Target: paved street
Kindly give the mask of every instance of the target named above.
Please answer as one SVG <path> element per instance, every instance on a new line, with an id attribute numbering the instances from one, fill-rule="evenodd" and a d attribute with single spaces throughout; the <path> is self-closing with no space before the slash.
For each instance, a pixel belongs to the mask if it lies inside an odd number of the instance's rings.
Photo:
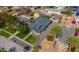
<path id="1" fill-rule="evenodd" d="M 50 32 L 53 24 L 54 25 L 56 23 L 51 23 L 46 30 L 39 35 L 37 40 L 35 41 L 34 45 L 40 45 L 44 39 L 45 39 L 48 34 L 50 34 Z"/>
<path id="2" fill-rule="evenodd" d="M 17 44 L 10 40 L 9 40 L 6 38 L 2 36 L 0 36 L 0 48 L 5 48 L 8 52 L 11 48 L 15 47 L 16 48 L 16 52 L 23 52 L 24 50 L 22 49 L 25 49 L 21 46 Z"/>

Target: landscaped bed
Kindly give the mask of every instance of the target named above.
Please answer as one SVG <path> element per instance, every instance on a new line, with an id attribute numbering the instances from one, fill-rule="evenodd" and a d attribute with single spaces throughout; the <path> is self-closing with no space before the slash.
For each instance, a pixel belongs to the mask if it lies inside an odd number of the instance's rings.
<path id="1" fill-rule="evenodd" d="M 24 41 L 26 41 L 32 44 L 36 41 L 36 37 L 32 35 L 31 35 Z"/>
<path id="2" fill-rule="evenodd" d="M 3 36 L 8 38 L 9 36 L 10 38 L 10 34 L 7 33 L 3 31 L 0 31 L 0 36 Z"/>
<path id="3" fill-rule="evenodd" d="M 16 35 L 16 36 L 22 39 L 29 33 L 25 33 L 21 32 Z"/>
<path id="4" fill-rule="evenodd" d="M 8 26 L 10 27 L 3 29 L 11 33 L 12 34 L 16 32 L 16 28 L 15 30 L 12 26 Z"/>

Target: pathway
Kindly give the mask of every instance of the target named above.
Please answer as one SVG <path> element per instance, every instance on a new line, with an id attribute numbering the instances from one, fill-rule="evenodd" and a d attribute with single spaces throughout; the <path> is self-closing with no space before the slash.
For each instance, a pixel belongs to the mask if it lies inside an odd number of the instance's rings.
<path id="1" fill-rule="evenodd" d="M 23 40 L 27 39 L 32 33 L 31 31 L 30 33 L 23 38 Z"/>
<path id="2" fill-rule="evenodd" d="M 15 36 L 15 35 L 19 33 L 19 31 L 17 31 L 8 38 L 10 39 Z"/>

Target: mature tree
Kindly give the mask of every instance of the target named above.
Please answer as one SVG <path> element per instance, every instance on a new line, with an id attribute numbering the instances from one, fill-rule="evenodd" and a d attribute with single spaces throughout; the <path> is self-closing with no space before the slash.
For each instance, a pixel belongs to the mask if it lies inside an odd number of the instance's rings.
<path id="1" fill-rule="evenodd" d="M 17 20 L 17 17 L 15 16 L 9 15 L 5 13 L 0 13 L 0 18 L 4 19 L 7 25 L 14 25 Z"/>
<path id="2" fill-rule="evenodd" d="M 66 15 L 71 16 L 72 14 L 72 8 L 66 8 L 65 11 Z"/>
<path id="3" fill-rule="evenodd" d="M 0 19 L 0 28 L 3 28 L 5 25 L 5 20 L 1 18 Z"/>
<path id="4" fill-rule="evenodd" d="M 15 25 L 17 18 L 14 16 L 8 15 L 5 20 L 8 24 L 9 25 Z"/>
<path id="5" fill-rule="evenodd" d="M 29 32 L 28 24 L 20 24 L 18 29 L 22 32 L 27 33 Z"/>
<path id="6" fill-rule="evenodd" d="M 75 52 L 73 51 L 79 51 L 79 38 L 75 37 L 69 37 L 67 41 L 67 43 L 69 47 L 69 51 Z"/>
<path id="7" fill-rule="evenodd" d="M 47 38 L 48 41 L 54 41 L 54 37 L 50 35 L 48 35 Z"/>
<path id="8" fill-rule="evenodd" d="M 60 35 L 62 35 L 62 30 L 60 26 L 58 25 L 54 25 L 52 28 L 51 34 L 56 38 Z"/>

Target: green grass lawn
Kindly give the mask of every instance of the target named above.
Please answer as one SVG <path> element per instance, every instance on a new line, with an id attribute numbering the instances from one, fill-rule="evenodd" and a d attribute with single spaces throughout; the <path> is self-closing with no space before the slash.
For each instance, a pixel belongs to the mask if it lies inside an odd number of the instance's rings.
<path id="1" fill-rule="evenodd" d="M 32 35 L 31 35 L 24 41 L 26 41 L 32 44 L 36 41 L 36 37 Z"/>
<path id="2" fill-rule="evenodd" d="M 29 33 L 25 33 L 21 32 L 16 35 L 16 36 L 22 39 Z"/>
<path id="3" fill-rule="evenodd" d="M 0 36 L 3 36 L 8 38 L 8 37 L 11 35 L 3 31 L 0 31 Z"/>
<path id="4" fill-rule="evenodd" d="M 8 26 L 10 27 L 3 29 L 11 33 L 12 34 L 16 32 L 16 31 L 12 26 Z"/>

